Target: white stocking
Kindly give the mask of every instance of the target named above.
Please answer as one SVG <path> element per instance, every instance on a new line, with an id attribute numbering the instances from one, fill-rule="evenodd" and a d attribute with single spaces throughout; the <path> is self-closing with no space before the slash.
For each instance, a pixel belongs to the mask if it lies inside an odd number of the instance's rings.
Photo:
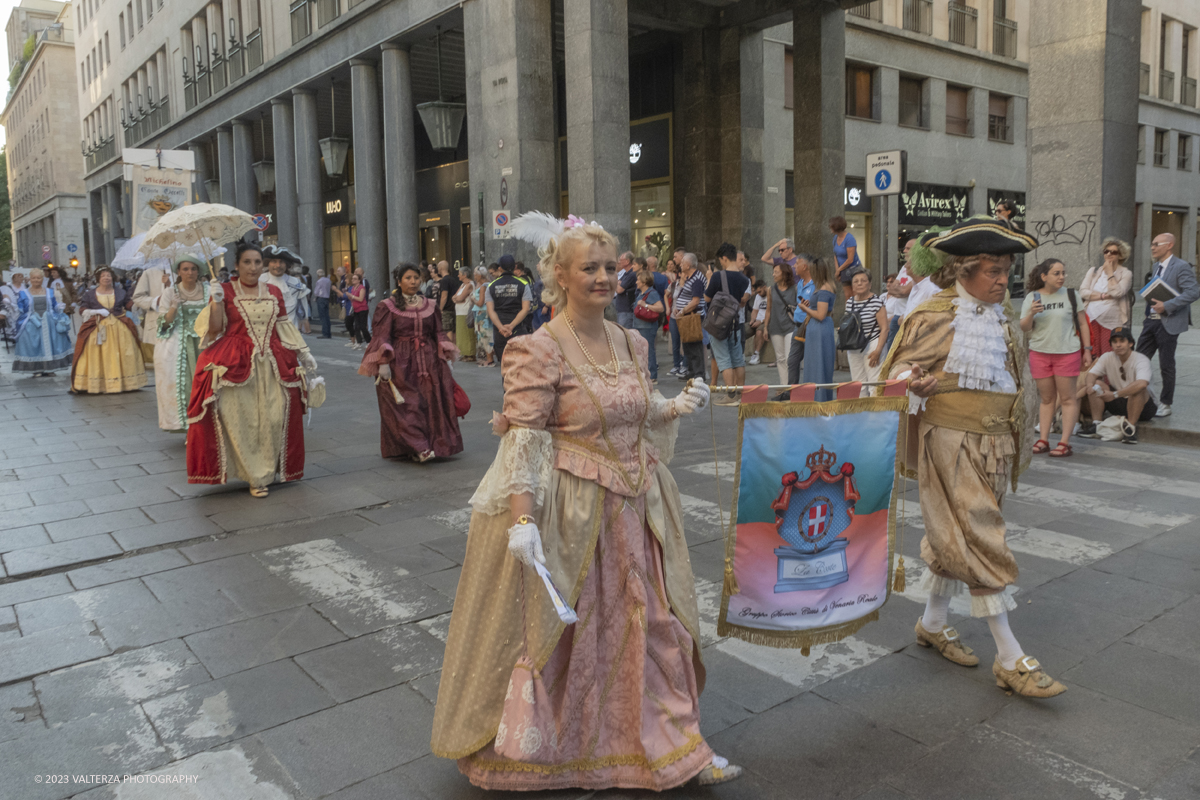
<path id="1" fill-rule="evenodd" d="M 931 592 L 928 598 L 925 612 L 922 618 L 922 625 L 926 631 L 936 634 L 946 626 L 951 595 L 936 594 Z"/>
<path id="2" fill-rule="evenodd" d="M 1022 649 L 1012 633 L 1008 622 L 1007 611 L 986 618 L 997 647 L 998 657 L 1003 667 L 1008 670 L 1014 669 L 1019 658 L 1024 654 Z"/>

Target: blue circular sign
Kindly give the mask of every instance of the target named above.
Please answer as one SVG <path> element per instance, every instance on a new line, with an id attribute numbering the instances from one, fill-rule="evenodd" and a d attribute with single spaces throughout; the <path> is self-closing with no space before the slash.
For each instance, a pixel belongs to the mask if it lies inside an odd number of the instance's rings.
<path id="1" fill-rule="evenodd" d="M 72 243 L 67 245 L 68 252 L 73 253 L 77 252 L 78 248 L 77 244 Z"/>
<path id="2" fill-rule="evenodd" d="M 890 172 L 886 170 L 880 170 L 875 177 L 875 185 L 880 190 L 886 190 L 890 185 L 892 181 Z"/>

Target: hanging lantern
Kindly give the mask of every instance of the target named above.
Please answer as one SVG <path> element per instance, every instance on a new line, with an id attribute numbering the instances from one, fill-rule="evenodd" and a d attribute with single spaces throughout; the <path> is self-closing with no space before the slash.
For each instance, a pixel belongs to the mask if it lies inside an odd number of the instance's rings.
<path id="1" fill-rule="evenodd" d="M 437 31 L 438 100 L 420 104 L 416 106 L 433 148 L 440 151 L 456 149 L 461 133 L 462 122 L 465 116 L 465 104 L 445 101 L 442 88 L 441 49 L 440 26 Z"/>
<path id="2" fill-rule="evenodd" d="M 259 192 L 264 193 L 274 192 L 275 186 L 275 167 L 274 162 L 266 158 L 267 151 L 265 141 L 265 117 L 260 120 L 260 130 L 263 159 L 252 164 Z"/>
<path id="3" fill-rule="evenodd" d="M 348 138 L 336 136 L 336 85 L 331 83 L 331 94 L 332 102 L 331 107 L 332 129 L 333 135 L 319 140 L 319 144 L 326 172 L 329 177 L 337 177 L 343 174 L 346 159 L 350 145 Z"/>

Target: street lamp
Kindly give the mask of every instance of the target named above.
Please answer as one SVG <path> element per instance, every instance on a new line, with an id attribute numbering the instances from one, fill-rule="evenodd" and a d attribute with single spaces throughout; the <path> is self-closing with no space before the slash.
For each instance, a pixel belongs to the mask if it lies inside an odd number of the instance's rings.
<path id="1" fill-rule="evenodd" d="M 252 164 L 252 166 L 260 193 L 270 193 L 274 191 L 275 185 L 275 166 L 273 161 L 266 159 L 267 152 L 265 141 L 265 115 L 260 120 L 260 129 L 263 159 Z"/>
<path id="2" fill-rule="evenodd" d="M 350 142 L 347 138 L 336 136 L 336 84 L 331 82 L 331 98 L 332 136 L 320 139 L 319 143 L 327 175 L 331 177 L 338 177 L 343 173 Z"/>
<path id="3" fill-rule="evenodd" d="M 465 113 L 465 104 L 445 102 L 442 88 L 441 49 L 441 33 L 439 25 L 437 32 L 438 100 L 421 104 L 416 106 L 433 148 L 442 151 L 456 149 L 461 132 L 461 128 Z"/>

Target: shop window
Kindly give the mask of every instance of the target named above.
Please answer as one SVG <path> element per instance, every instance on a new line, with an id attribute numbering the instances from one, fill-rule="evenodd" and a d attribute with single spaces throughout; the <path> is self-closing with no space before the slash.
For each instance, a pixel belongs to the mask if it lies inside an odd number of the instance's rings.
<path id="1" fill-rule="evenodd" d="M 1012 142 L 1012 128 L 1010 124 L 1010 116 L 1011 98 L 991 92 L 989 96 L 989 139 L 994 141 L 1007 142 Z"/>
<path id="2" fill-rule="evenodd" d="M 846 65 L 846 116 L 866 119 L 879 120 L 879 104 L 877 98 L 877 83 L 876 70 L 869 67 L 853 65 Z"/>
<path id="3" fill-rule="evenodd" d="M 946 97 L 946 133 L 967 136 L 972 136 L 970 93 L 970 89 L 963 87 L 947 86 Z"/>
<path id="4" fill-rule="evenodd" d="M 901 76 L 899 82 L 899 122 L 900 126 L 928 129 L 928 116 L 926 111 L 927 105 L 924 100 L 924 90 L 926 82 L 920 78 Z"/>
<path id="5" fill-rule="evenodd" d="M 1155 129 L 1154 138 L 1154 145 L 1153 162 L 1155 167 L 1166 167 L 1169 147 L 1169 131 L 1162 129 Z"/>
<path id="6" fill-rule="evenodd" d="M 670 253 L 674 246 L 672 240 L 671 183 L 661 183 L 653 185 L 634 187 L 631 192 L 632 230 L 632 241 L 637 255 L 645 256 L 652 254 Z M 654 248 L 645 250 L 647 235 Z"/>

